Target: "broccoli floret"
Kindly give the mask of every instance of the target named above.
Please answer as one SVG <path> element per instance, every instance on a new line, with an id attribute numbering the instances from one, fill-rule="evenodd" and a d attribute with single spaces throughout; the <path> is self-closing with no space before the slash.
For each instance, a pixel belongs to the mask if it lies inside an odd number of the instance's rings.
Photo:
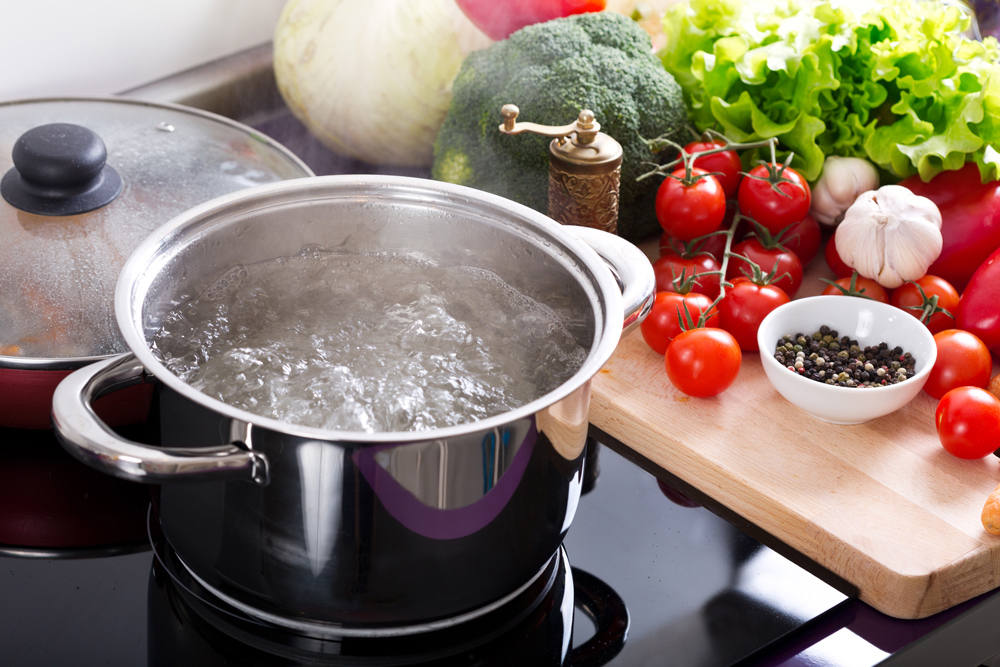
<path id="1" fill-rule="evenodd" d="M 665 134 L 679 141 L 687 115 L 680 88 L 653 53 L 649 36 L 634 21 L 620 14 L 608 11 L 582 14 L 525 27 L 509 37 L 467 57 L 453 84 L 453 95 L 449 111 L 435 143 L 433 178 L 492 192 L 546 213 L 548 192 L 548 138 L 527 134 L 510 137 L 499 132 L 501 106 L 510 102 L 520 108 L 519 120 L 556 126 L 574 122 L 582 108 L 592 110 L 602 130 L 621 143 L 624 151 L 620 189 L 618 234 L 635 242 L 659 230 L 654 211 L 655 191 L 661 179 L 651 178 L 636 183 L 636 177 L 650 170 L 649 163 L 663 161 L 669 153 L 652 154 L 644 141 Z"/>

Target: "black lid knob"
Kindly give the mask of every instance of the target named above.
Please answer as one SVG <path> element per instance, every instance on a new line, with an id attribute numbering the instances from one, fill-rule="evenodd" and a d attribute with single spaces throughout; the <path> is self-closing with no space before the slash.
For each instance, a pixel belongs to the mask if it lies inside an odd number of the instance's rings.
<path id="1" fill-rule="evenodd" d="M 109 203 L 117 197 L 122 188 L 121 178 L 114 169 L 106 164 L 107 152 L 105 145 L 97 134 L 85 127 L 67 123 L 54 123 L 34 128 L 26 132 L 15 142 L 12 152 L 14 167 L 6 173 L 0 183 L 0 193 L 11 205 L 31 213 L 54 216 L 72 215 L 92 211 Z"/>

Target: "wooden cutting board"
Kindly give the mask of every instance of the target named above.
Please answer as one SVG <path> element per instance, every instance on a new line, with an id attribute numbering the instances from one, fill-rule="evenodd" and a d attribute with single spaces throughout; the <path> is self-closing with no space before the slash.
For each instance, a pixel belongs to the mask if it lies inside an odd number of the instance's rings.
<path id="1" fill-rule="evenodd" d="M 622 340 L 618 350 L 593 381 L 590 423 L 857 587 L 862 600 L 886 614 L 907 619 L 926 617 L 1000 586 L 1000 539 L 982 529 L 980 514 L 986 498 L 1000 482 L 1000 460 L 993 456 L 968 462 L 949 455 L 940 445 L 934 427 L 935 400 L 924 393 L 895 413 L 861 425 L 839 426 L 819 421 L 790 404 L 774 390 L 764 374 L 758 353 L 745 353 L 738 379 L 725 393 L 710 399 L 689 398 L 674 388 L 665 375 L 663 357 L 650 350 L 638 331 Z M 801 295 L 817 294 L 824 285 L 818 279 L 827 271 L 821 257 L 810 269 Z"/>

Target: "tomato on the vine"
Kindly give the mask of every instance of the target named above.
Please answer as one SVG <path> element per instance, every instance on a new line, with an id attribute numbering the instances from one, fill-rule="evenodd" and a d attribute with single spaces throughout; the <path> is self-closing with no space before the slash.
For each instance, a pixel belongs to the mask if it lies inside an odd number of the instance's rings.
<path id="1" fill-rule="evenodd" d="M 692 323 L 696 323 L 702 314 L 711 306 L 713 299 L 698 293 L 681 294 L 674 292 L 657 292 L 651 311 L 641 323 L 640 328 L 643 338 L 649 347 L 659 354 L 663 355 L 671 341 L 683 331 L 681 324 L 686 322 L 689 313 Z M 715 311 L 708 316 L 706 324 L 710 326 L 717 326 L 719 312 Z"/>
<path id="2" fill-rule="evenodd" d="M 702 238 L 689 241 L 683 241 L 664 231 L 661 236 L 659 246 L 660 254 L 670 251 L 682 253 L 707 252 L 720 262 L 724 254 L 727 234 L 721 232 L 730 228 L 737 210 L 736 202 L 727 201 L 726 212 L 723 223 L 718 233 L 709 235 Z M 744 239 L 750 230 L 750 224 L 745 220 L 741 220 L 734 233 L 732 245 Z"/>
<path id="3" fill-rule="evenodd" d="M 884 303 L 890 303 L 889 293 L 877 281 L 852 273 L 851 277 L 838 278 L 823 290 L 822 295 L 842 295 L 859 296 L 851 293 L 852 289 L 860 295 Z"/>
<path id="4" fill-rule="evenodd" d="M 952 389 L 943 395 L 935 411 L 935 423 L 940 442 L 947 451 L 957 457 L 965 459 L 975 459 L 984 457 L 994 452 L 1000 445 L 1000 400 L 982 388 L 970 386 L 963 386 Z"/>
<path id="5" fill-rule="evenodd" d="M 718 303 L 719 317 L 719 326 L 733 335 L 743 351 L 755 351 L 759 349 L 757 335 L 760 324 L 764 317 L 778 307 L 790 301 L 789 297 L 781 288 L 774 284 L 760 285 L 745 277 L 740 277 L 732 280 L 732 287 L 727 289 L 725 297 Z"/>
<path id="6" fill-rule="evenodd" d="M 714 174 L 721 184 L 727 199 L 735 198 L 742 175 L 742 166 L 740 158 L 736 151 L 729 150 L 719 152 L 704 156 L 700 156 L 693 161 L 691 165 Z M 721 141 L 700 141 L 687 144 L 684 149 L 688 154 L 722 148 L 726 144 Z"/>
<path id="7" fill-rule="evenodd" d="M 937 296 L 936 306 L 948 312 L 934 312 L 924 322 L 932 334 L 955 327 L 955 317 L 961 296 L 951 284 L 942 278 L 928 274 L 915 281 L 905 283 L 894 290 L 890 300 L 891 305 L 901 308 L 918 319 L 923 317 L 925 310 L 931 312 L 932 305 L 928 302 Z"/>
<path id="8" fill-rule="evenodd" d="M 795 253 L 804 267 L 809 265 L 817 254 L 821 245 L 821 238 L 822 234 L 819 224 L 812 216 L 807 215 L 799 221 L 788 226 L 780 234 L 781 242 L 789 250 Z"/>
<path id="9" fill-rule="evenodd" d="M 775 279 L 774 284 L 780 287 L 791 299 L 798 292 L 803 280 L 803 266 L 798 257 L 791 251 L 778 247 L 768 248 L 757 238 L 751 237 L 735 245 L 732 249 L 733 253 L 747 258 L 759 266 L 762 273 L 767 275 L 774 267 L 775 271 Z M 732 256 L 729 261 L 726 274 L 729 281 L 752 272 L 752 267 L 740 257 Z"/>
<path id="10" fill-rule="evenodd" d="M 720 289 L 721 275 L 715 272 L 721 272 L 721 264 L 710 253 L 699 253 L 688 256 L 669 250 L 663 250 L 660 257 L 653 264 L 657 291 L 677 291 L 680 281 L 694 278 L 690 290 L 713 298 L 718 295 Z"/>
<path id="11" fill-rule="evenodd" d="M 726 236 L 722 234 L 709 235 L 700 241 L 682 241 L 663 231 L 660 239 L 659 248 L 660 256 L 671 252 L 677 254 L 689 254 L 695 252 L 704 252 L 709 254 L 717 260 L 721 260 L 725 249 Z"/>
<path id="12" fill-rule="evenodd" d="M 661 183 L 656 195 L 655 210 L 657 218 L 662 228 L 669 234 L 683 241 L 688 241 L 720 229 L 726 213 L 726 198 L 720 182 L 702 169 L 695 168 L 691 170 L 692 183 L 685 179 L 685 171 L 683 167 L 676 170 Z"/>
<path id="13" fill-rule="evenodd" d="M 986 345 L 976 336 L 968 332 L 956 329 L 948 329 L 935 334 L 934 338 L 937 349 L 937 358 L 923 389 L 931 396 L 939 399 L 949 391 L 958 387 L 969 386 L 985 388 L 990 381 L 992 369 L 992 358 Z"/>
<path id="14" fill-rule="evenodd" d="M 682 392 L 692 397 L 711 397 L 723 392 L 736 380 L 741 364 L 742 356 L 738 342 L 730 333 L 718 328 L 695 328 L 681 333 L 668 345 L 665 356 L 665 366 L 668 377 L 673 385 Z"/>
<path id="15" fill-rule="evenodd" d="M 738 191 L 738 202 L 741 211 L 774 234 L 778 234 L 782 229 L 805 218 L 811 206 L 811 190 L 806 180 L 793 169 L 772 163 L 757 165 L 741 181 Z"/>
<path id="16" fill-rule="evenodd" d="M 836 249 L 835 238 L 835 234 L 829 238 L 824 249 L 825 261 L 834 274 L 836 278 L 850 277 L 855 270 L 843 261 Z"/>

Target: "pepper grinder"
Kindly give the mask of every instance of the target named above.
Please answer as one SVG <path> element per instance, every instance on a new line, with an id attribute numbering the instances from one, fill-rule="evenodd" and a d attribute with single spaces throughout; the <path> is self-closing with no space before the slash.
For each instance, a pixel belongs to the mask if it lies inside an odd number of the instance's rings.
<path id="1" fill-rule="evenodd" d="M 592 111 L 586 109 L 581 110 L 577 121 L 563 126 L 549 126 L 526 122 L 516 123 L 519 108 L 512 104 L 502 106 L 501 113 L 504 123 L 498 128 L 501 132 L 512 135 L 528 132 L 554 138 L 549 145 L 550 159 L 548 206 L 548 216 L 563 224 L 586 226 L 613 233 L 617 232 L 620 175 L 623 152 L 621 145 L 609 135 L 602 133 Z"/>

